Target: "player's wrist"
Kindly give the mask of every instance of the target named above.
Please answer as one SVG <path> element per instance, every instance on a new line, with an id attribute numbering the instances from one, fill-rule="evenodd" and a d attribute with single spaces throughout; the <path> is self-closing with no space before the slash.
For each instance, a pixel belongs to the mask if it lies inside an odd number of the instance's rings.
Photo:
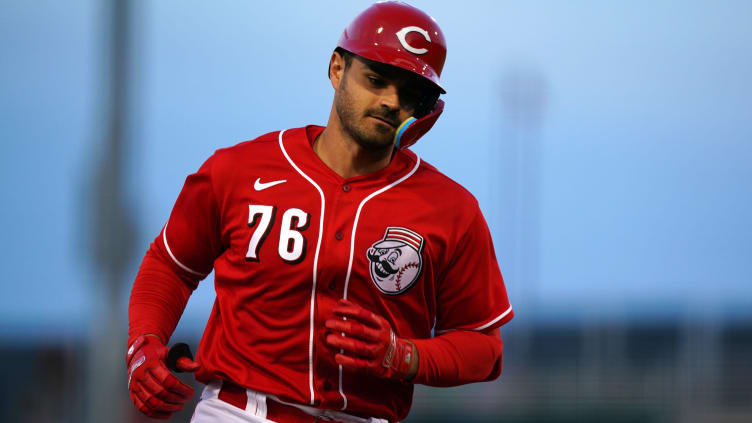
<path id="1" fill-rule="evenodd" d="M 419 355 L 417 346 L 409 339 L 404 339 L 411 347 L 411 354 L 412 354 L 407 372 L 404 379 L 407 382 L 411 382 L 415 377 L 418 371 L 419 365 Z"/>
<path id="2" fill-rule="evenodd" d="M 389 328 L 389 340 L 385 351 L 383 357 L 381 365 L 387 370 L 385 376 L 405 380 L 408 378 L 413 358 L 413 352 L 414 346 L 406 339 L 397 337 L 393 330 Z"/>
<path id="3" fill-rule="evenodd" d="M 161 343 L 166 345 L 166 341 L 162 339 L 159 335 L 152 333 L 146 333 L 148 334 L 143 334 L 143 336 L 148 337 L 154 337 L 161 342 Z"/>
<path id="4" fill-rule="evenodd" d="M 136 344 L 136 341 L 140 339 L 139 343 L 143 344 L 147 339 L 156 338 L 157 341 L 163 345 L 166 345 L 166 342 L 161 335 L 156 333 L 151 332 L 147 333 L 138 333 L 134 335 L 129 336 L 127 343 L 127 349 Z"/>

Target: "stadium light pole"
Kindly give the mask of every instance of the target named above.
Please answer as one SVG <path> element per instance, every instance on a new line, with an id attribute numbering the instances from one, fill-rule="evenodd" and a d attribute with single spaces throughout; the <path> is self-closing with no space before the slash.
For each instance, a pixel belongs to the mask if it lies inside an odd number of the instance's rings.
<path id="1" fill-rule="evenodd" d="M 102 20 L 102 95 L 100 99 L 102 117 L 96 120 L 104 123 L 97 137 L 101 139 L 102 150 L 91 179 L 93 183 L 91 194 L 93 200 L 90 204 L 91 255 L 96 271 L 92 290 L 94 303 L 87 358 L 86 397 L 86 420 L 90 422 L 127 422 L 126 416 L 131 415 L 126 407 L 128 399 L 124 365 L 124 356 L 126 337 L 122 308 L 123 284 L 133 257 L 135 241 L 135 226 L 125 194 L 125 182 L 124 157 L 127 151 L 128 108 L 130 51 L 129 46 L 129 27 L 132 9 L 128 0 L 111 0 L 99 4 Z"/>

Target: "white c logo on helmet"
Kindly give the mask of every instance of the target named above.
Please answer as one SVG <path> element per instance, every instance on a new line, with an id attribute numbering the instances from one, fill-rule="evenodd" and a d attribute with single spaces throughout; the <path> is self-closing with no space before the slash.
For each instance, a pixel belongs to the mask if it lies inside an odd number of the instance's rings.
<path id="1" fill-rule="evenodd" d="M 406 50 L 410 52 L 418 55 L 427 53 L 429 51 L 424 48 L 415 48 L 409 45 L 406 40 L 406 35 L 411 32 L 416 32 L 420 34 L 424 37 L 427 42 L 431 42 L 428 31 L 416 26 L 409 26 L 403 28 L 396 33 L 397 38 L 401 44 Z"/>

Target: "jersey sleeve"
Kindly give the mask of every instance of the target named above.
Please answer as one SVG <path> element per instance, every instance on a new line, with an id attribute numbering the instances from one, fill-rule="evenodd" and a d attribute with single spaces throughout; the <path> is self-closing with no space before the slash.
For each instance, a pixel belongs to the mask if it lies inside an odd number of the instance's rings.
<path id="1" fill-rule="evenodd" d="M 493 244 L 487 224 L 476 203 L 476 212 L 469 225 L 457 243 L 453 254 L 438 282 L 439 286 L 437 304 L 437 318 L 435 329 L 436 335 L 453 330 L 473 330 L 482 331 L 500 326 L 512 319 L 513 313 L 496 257 Z"/>
<path id="2" fill-rule="evenodd" d="M 211 272 L 214 260 L 221 252 L 220 216 L 213 181 L 213 166 L 216 156 L 212 156 L 203 164 L 197 172 L 188 176 L 172 210 L 169 219 L 155 240 L 155 246 L 177 274 L 187 279 L 202 280 Z"/>
<path id="3" fill-rule="evenodd" d="M 413 382 L 431 386 L 443 387 L 456 386 L 469 383 L 488 381 L 498 378 L 502 370 L 503 345 L 498 327 L 479 331 L 471 331 L 463 330 L 451 331 L 430 339 L 412 339 L 418 350 L 419 366 Z"/>
<path id="4" fill-rule="evenodd" d="M 170 259 L 161 256 L 156 247 L 155 243 L 152 243 L 143 260 L 132 288 L 129 303 L 129 315 L 128 346 L 137 336 L 145 334 L 155 334 L 166 344 L 178 323 L 192 292 L 196 287 L 196 281 L 190 278 L 182 279 L 170 265 Z"/>

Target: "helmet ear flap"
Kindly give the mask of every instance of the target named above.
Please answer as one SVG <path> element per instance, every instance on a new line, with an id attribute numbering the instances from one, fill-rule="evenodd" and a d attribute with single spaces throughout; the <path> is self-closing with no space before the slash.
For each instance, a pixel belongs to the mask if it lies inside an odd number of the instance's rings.
<path id="1" fill-rule="evenodd" d="M 437 104 L 440 94 L 437 90 L 430 89 L 429 91 L 418 104 L 415 110 L 414 117 L 419 119 L 432 113 L 436 108 Z"/>
<path id="2" fill-rule="evenodd" d="M 431 129 L 443 111 L 445 104 L 443 100 L 437 99 L 433 108 L 428 114 L 418 119 L 411 117 L 404 121 L 398 128 L 395 134 L 394 148 L 405 149 L 416 143 L 423 135 Z"/>

